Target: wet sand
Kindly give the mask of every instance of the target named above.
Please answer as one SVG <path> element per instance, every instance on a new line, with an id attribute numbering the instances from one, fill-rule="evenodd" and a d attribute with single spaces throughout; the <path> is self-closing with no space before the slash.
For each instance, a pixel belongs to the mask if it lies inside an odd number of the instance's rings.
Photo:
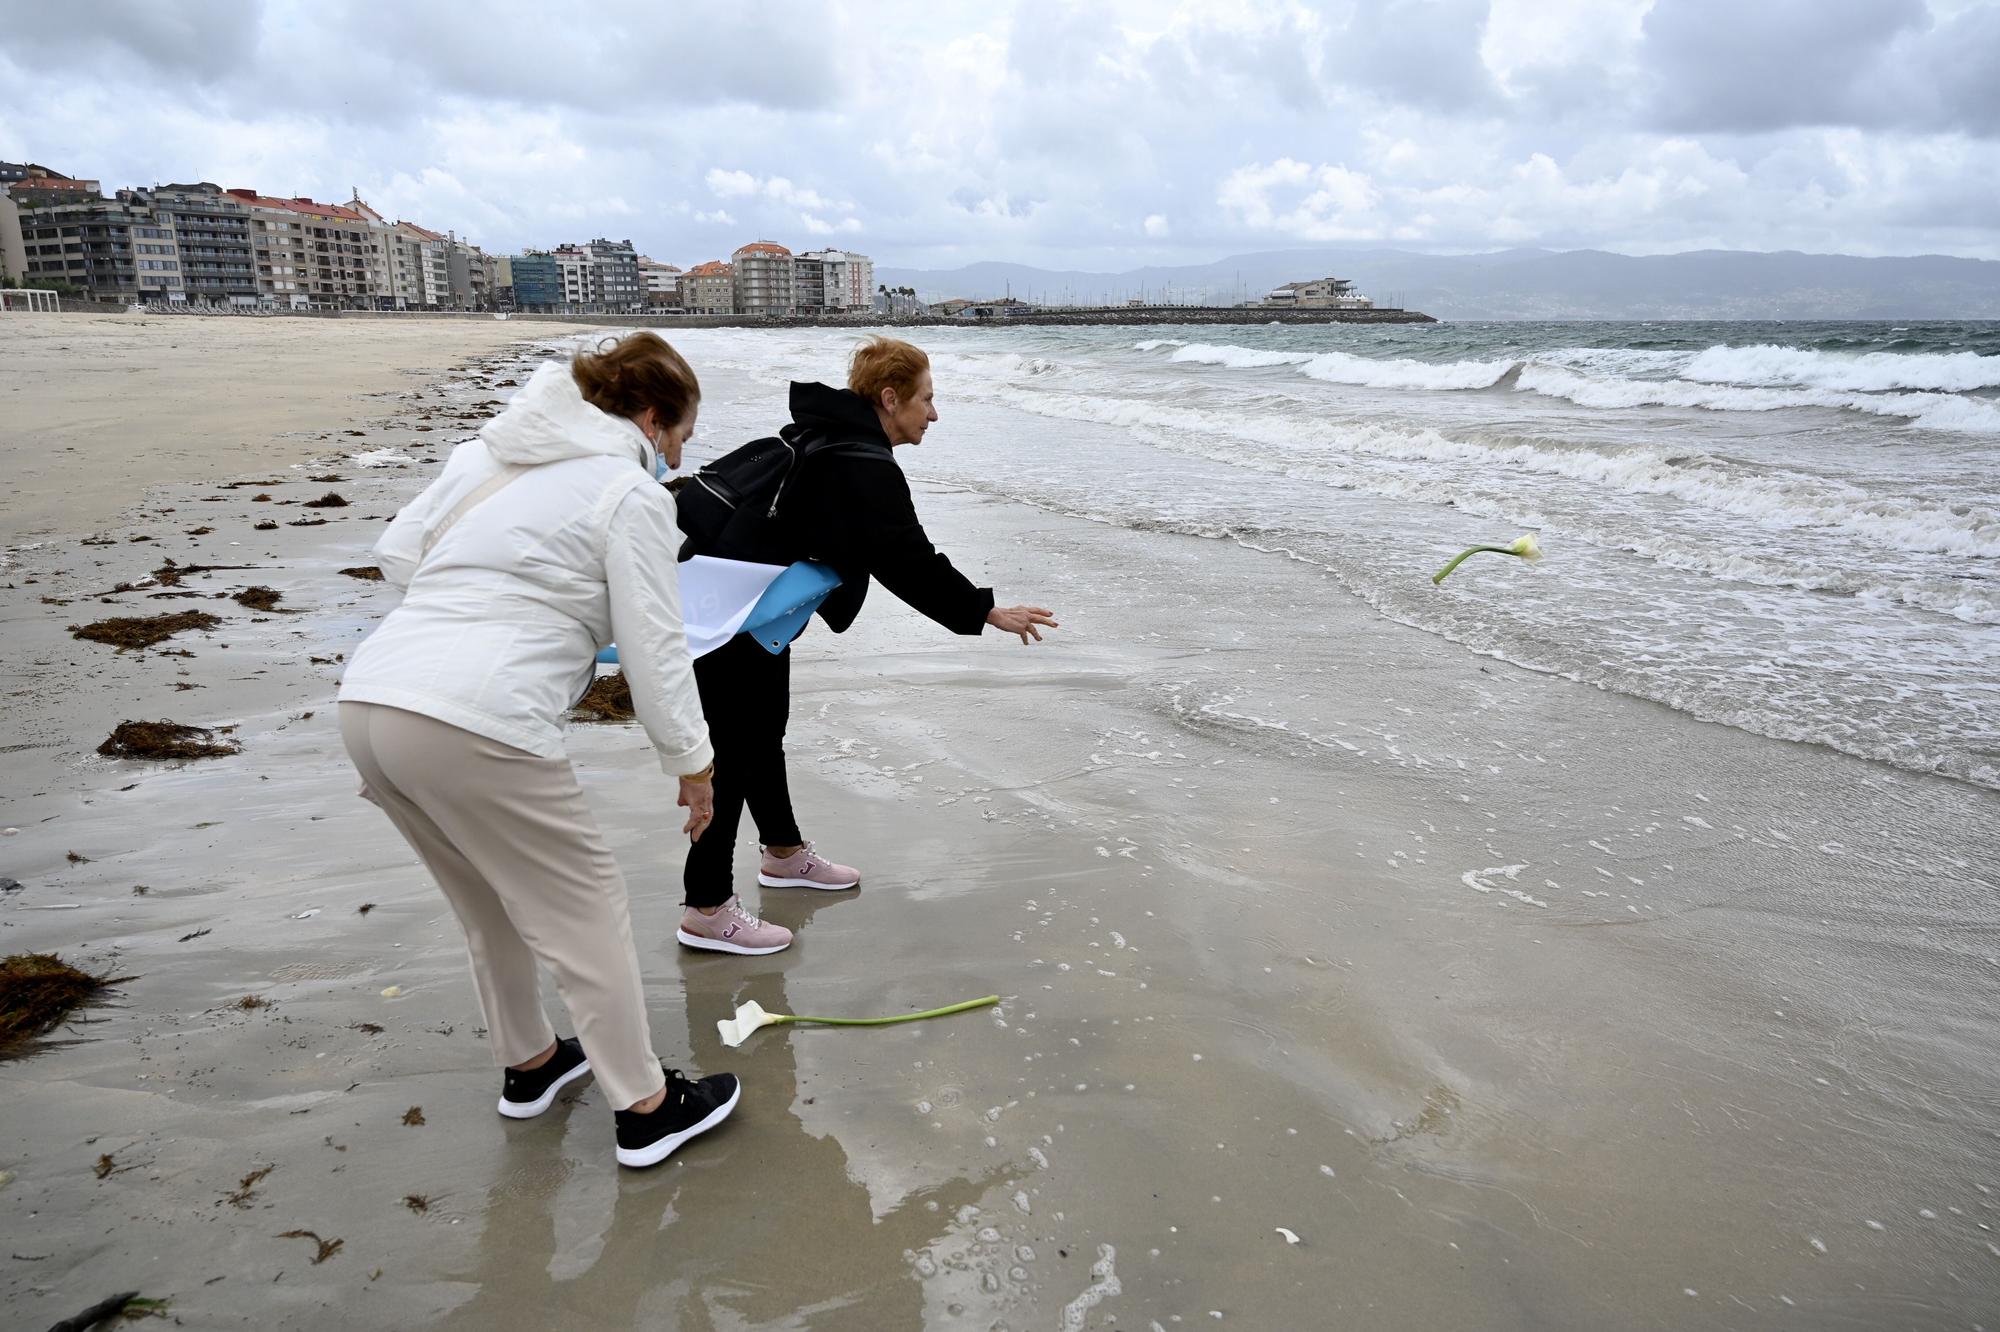
<path id="1" fill-rule="evenodd" d="M 602 1095 L 588 1080 L 541 1121 L 501 1121 L 455 922 L 381 815 L 355 798 L 332 721 L 338 662 L 394 593 L 341 575 L 459 433 L 413 426 L 492 398 L 516 372 L 497 350 L 465 381 L 323 421 L 282 455 L 354 501 L 322 527 L 284 526 L 328 485 L 164 487 L 101 548 L 64 540 L 6 557 L 7 742 L 0 871 L 24 883 L 0 903 L 7 953 L 43 949 L 137 978 L 53 1052 L 0 1067 L 0 1201 L 11 1220 L 0 1298 L 10 1323 L 42 1327 L 118 1289 L 168 1297 L 189 1325 L 277 1327 L 989 1327 L 1968 1328 L 2000 1308 L 2000 1057 L 1994 795 L 1732 730 L 1487 660 L 1379 618 L 1308 565 L 1227 544 L 1097 526 L 919 482 L 919 502 L 939 543 L 1003 597 L 1054 605 L 1065 626 L 1043 646 L 949 638 L 878 591 L 850 635 L 813 628 L 794 650 L 793 779 L 804 830 L 869 875 L 858 894 L 761 893 L 766 913 L 800 932 L 791 952 L 759 960 L 683 954 L 672 941 L 680 857 L 670 793 L 634 729 L 576 726 L 570 749 L 629 878 L 657 1045 L 672 1064 L 744 1076 L 738 1116 L 654 1172 L 619 1172 Z M 747 999 L 776 1011 L 874 1015 L 993 993 L 1000 1010 L 880 1031 L 770 1029 L 725 1052 L 713 1024 Z M 165 765 L 92 754 L 119 719 L 236 726 L 241 756 Z M 67 624 L 191 607 L 226 621 L 137 653 L 69 638 Z M 712 377 L 695 459 L 771 425 L 768 382 Z M 203 599 L 80 598 L 155 569 L 162 558 L 253 567 L 184 579 Z M 998 411 L 954 415 L 962 439 L 1000 438 L 1015 424 Z M 301 615 L 259 614 L 228 598 L 257 584 Z M 385 446 L 414 461 L 361 470 L 341 455 Z"/>

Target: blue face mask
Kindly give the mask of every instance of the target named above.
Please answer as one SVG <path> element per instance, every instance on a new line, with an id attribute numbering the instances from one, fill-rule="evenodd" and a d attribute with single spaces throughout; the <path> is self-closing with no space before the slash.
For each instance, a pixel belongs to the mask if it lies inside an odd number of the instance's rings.
<path id="1" fill-rule="evenodd" d="M 670 472 L 663 454 L 656 451 L 653 470 L 655 482 L 665 480 Z"/>

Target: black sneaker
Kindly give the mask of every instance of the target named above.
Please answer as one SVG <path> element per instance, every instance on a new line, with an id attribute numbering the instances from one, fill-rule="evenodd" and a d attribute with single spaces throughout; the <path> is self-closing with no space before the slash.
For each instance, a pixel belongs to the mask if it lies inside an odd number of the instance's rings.
<path id="1" fill-rule="evenodd" d="M 575 1037 L 558 1040 L 556 1053 L 539 1068 L 526 1072 L 509 1069 L 505 1071 L 502 1095 L 497 1110 L 503 1116 L 516 1119 L 534 1118 L 549 1109 L 559 1089 L 591 1072 L 590 1065 Z"/>
<path id="2" fill-rule="evenodd" d="M 618 1163 L 632 1168 L 657 1165 L 685 1142 L 717 1126 L 734 1110 L 740 1095 L 740 1080 L 733 1074 L 718 1074 L 691 1081 L 675 1069 L 666 1068 L 666 1095 L 660 1106 L 649 1114 L 625 1110 L 615 1112 Z"/>

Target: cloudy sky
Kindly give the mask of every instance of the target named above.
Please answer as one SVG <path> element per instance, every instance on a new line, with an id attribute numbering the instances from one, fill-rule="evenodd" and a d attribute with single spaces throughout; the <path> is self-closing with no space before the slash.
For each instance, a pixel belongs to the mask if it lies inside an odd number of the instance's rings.
<path id="1" fill-rule="evenodd" d="M 660 6 L 419 0 L 48 0 L 7 6 L 0 47 L 0 155 L 119 185 L 193 179 L 342 201 L 354 186 L 378 209 L 506 251 L 608 234 L 681 265 L 723 255 L 747 239 L 852 247 L 885 264 L 936 267 L 990 258 L 1105 271 L 1306 244 L 1359 241 L 1452 252 L 1529 245 L 1647 253 L 1709 247 L 2000 257 L 2000 0 L 1112 0 L 679 2 Z"/>

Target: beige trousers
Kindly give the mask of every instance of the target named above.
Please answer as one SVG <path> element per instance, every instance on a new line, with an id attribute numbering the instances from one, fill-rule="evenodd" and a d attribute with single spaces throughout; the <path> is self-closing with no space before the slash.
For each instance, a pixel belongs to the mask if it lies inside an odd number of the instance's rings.
<path id="1" fill-rule="evenodd" d="M 652 1048 L 624 881 L 583 799 L 579 783 L 568 760 L 540 757 L 417 713 L 376 704 L 339 703 L 341 736 L 371 798 L 388 816 L 434 876 L 462 925 L 496 1065 L 523 1064 L 556 1040 L 543 1006 L 535 964 L 546 967 L 574 1021 L 578 1038 L 614 1109 L 626 1109 L 664 1086 L 660 1062 Z"/>

